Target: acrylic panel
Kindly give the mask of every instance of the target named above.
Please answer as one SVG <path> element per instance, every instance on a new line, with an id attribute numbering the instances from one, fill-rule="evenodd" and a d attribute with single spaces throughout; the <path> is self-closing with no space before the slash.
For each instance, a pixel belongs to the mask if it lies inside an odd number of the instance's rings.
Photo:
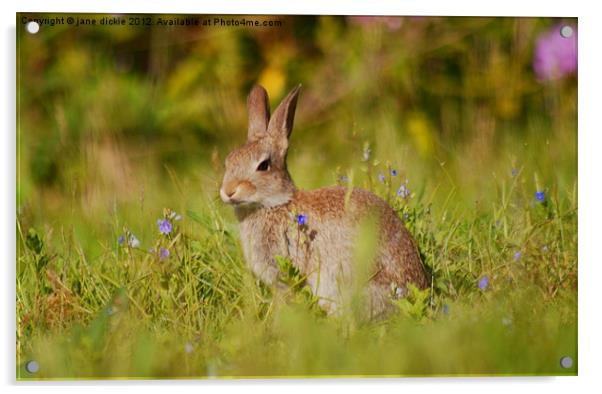
<path id="1" fill-rule="evenodd" d="M 502 17 L 59 14 L 17 13 L 17 259 L 16 263 L 17 379 L 163 379 L 559 375 L 577 375 L 577 19 Z"/>

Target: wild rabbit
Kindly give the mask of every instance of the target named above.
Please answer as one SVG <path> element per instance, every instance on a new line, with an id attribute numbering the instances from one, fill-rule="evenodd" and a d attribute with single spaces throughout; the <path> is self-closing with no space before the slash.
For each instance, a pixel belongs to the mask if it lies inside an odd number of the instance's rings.
<path id="1" fill-rule="evenodd" d="M 375 317 L 386 311 L 391 304 L 392 297 L 402 297 L 405 293 L 409 282 L 422 289 L 429 285 L 415 244 L 410 234 L 392 208 L 384 201 L 368 191 L 343 187 L 330 187 L 309 191 L 297 190 L 287 169 L 287 154 L 300 86 L 295 87 L 282 101 L 271 118 L 267 92 L 263 87 L 255 85 L 248 96 L 248 134 L 246 144 L 230 153 L 225 160 L 225 173 L 219 194 L 224 202 L 233 206 L 239 223 L 244 256 L 253 273 L 268 285 L 277 285 L 280 273 L 275 256 L 289 257 L 292 263 L 306 279 L 321 308 L 332 314 L 341 308 L 341 292 L 354 276 L 353 260 L 359 223 L 368 215 L 374 215 L 378 228 L 377 246 L 372 272 L 365 286 L 369 317 Z"/>

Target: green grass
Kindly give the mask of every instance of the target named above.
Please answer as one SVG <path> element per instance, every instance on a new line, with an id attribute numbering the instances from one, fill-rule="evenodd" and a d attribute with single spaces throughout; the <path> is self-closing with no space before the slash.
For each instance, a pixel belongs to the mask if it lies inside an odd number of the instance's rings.
<path id="1" fill-rule="evenodd" d="M 552 375 L 577 374 L 577 75 L 553 81 L 538 81 L 532 67 L 537 40 L 558 22 L 577 26 L 577 19 L 536 18 L 404 17 L 397 28 L 335 16 L 282 16 L 282 29 L 184 27 L 161 30 L 135 26 L 44 26 L 36 36 L 17 28 L 17 379 L 237 377 L 282 376 Z M 235 216 L 217 197 L 225 157 L 246 136 L 246 94 L 257 81 L 267 87 L 273 109 L 291 86 L 303 83 L 287 162 L 294 181 L 304 190 L 340 183 L 343 176 L 389 201 L 415 237 L 432 278 L 431 287 L 397 303 L 397 311 L 385 320 L 366 324 L 351 311 L 337 317 L 324 317 L 288 260 L 279 260 L 292 291 L 276 295 L 253 277 L 243 262 Z M 170 236 L 160 235 L 156 222 L 173 210 L 182 216 Z M 137 249 L 117 242 L 127 232 L 141 241 Z M 395 191 L 407 179 L 411 197 L 399 199 Z M 40 371 L 30 374 L 24 367 L 30 359 L 39 363 Z M 563 355 L 574 359 L 571 369 L 559 367 Z M 170 257 L 160 260 L 159 249 L 169 247 Z M 377 180 L 395 167 L 399 175 Z M 546 193 L 543 203 L 535 200 L 537 190 Z M 489 287 L 480 290 L 478 283 L 486 276 Z M 371 250 L 358 250 L 357 257 L 370 256 Z"/>
<path id="2" fill-rule="evenodd" d="M 389 200 L 415 236 L 432 277 L 432 287 L 398 302 L 398 311 L 385 320 L 366 324 L 350 313 L 328 318 L 318 311 L 301 285 L 280 298 L 254 279 L 243 262 L 233 215 L 210 195 L 197 198 L 194 208 L 175 210 L 183 215 L 169 235 L 160 234 L 155 221 L 172 211 L 139 206 L 139 221 L 131 224 L 116 212 L 110 221 L 96 220 L 94 247 L 84 248 L 78 239 L 83 232 L 75 225 L 59 224 L 52 228 L 26 228 L 18 222 L 17 333 L 18 378 L 139 378 L 317 376 L 521 375 L 576 374 L 578 368 L 562 369 L 558 360 L 567 354 L 576 361 L 577 213 L 575 192 L 548 192 L 544 202 L 537 202 L 523 172 L 498 182 L 498 196 L 475 209 L 460 209 L 452 190 L 440 205 L 431 203 L 426 190 L 402 199 L 389 192 L 399 186 L 399 177 L 387 177 L 383 185 L 364 176 L 356 177 L 374 185 L 374 190 Z M 130 230 L 143 242 L 137 249 L 118 243 L 119 236 Z M 28 360 L 37 360 L 41 370 L 33 375 L 24 368 Z M 171 250 L 169 258 L 162 260 L 157 251 L 162 247 Z M 487 275 L 488 287 L 480 290 L 478 280 Z M 188 199 L 182 193 L 180 204 L 185 207 Z"/>

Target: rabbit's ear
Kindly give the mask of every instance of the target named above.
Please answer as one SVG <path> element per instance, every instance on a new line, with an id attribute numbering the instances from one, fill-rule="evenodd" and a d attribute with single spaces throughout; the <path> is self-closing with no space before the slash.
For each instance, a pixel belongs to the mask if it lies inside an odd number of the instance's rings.
<path id="1" fill-rule="evenodd" d="M 301 85 L 297 85 L 283 100 L 276 109 L 269 123 L 268 129 L 268 133 L 278 139 L 284 138 L 287 140 L 292 131 L 295 112 L 296 108 L 297 100 Z"/>
<path id="2" fill-rule="evenodd" d="M 268 96 L 266 90 L 260 85 L 254 85 L 247 99 L 248 113 L 248 140 L 250 141 L 255 139 L 260 135 L 265 134 L 267 131 L 270 114 Z"/>

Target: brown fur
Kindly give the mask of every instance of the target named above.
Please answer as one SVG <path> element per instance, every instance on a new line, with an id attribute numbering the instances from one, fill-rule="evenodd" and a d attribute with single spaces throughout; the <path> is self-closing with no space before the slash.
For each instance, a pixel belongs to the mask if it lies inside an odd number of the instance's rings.
<path id="1" fill-rule="evenodd" d="M 308 284 L 319 299 L 320 306 L 330 313 L 337 311 L 341 303 L 342 294 L 354 277 L 353 255 L 359 229 L 363 219 L 372 215 L 378 225 L 377 250 L 371 277 L 366 289 L 369 301 L 369 316 L 373 317 L 387 310 L 392 297 L 404 295 L 409 282 L 422 289 L 429 285 L 414 241 L 393 209 L 376 195 L 361 189 L 354 189 L 346 201 L 349 189 L 341 187 L 331 187 L 308 191 L 297 190 L 286 168 L 286 156 L 299 88 L 295 88 L 280 104 L 268 122 L 267 94 L 261 86 L 255 86 L 249 96 L 249 128 L 247 144 L 231 153 L 226 160 L 226 170 L 220 194 L 223 200 L 235 206 L 235 212 L 240 223 L 240 231 L 245 259 L 255 274 L 267 284 L 277 285 L 280 273 L 273 257 L 277 255 L 290 257 L 292 262 L 307 279 Z M 298 213 L 307 216 L 307 224 L 302 226 L 296 222 Z M 259 165 L 266 160 L 270 164 L 268 170 L 260 171 Z"/>

